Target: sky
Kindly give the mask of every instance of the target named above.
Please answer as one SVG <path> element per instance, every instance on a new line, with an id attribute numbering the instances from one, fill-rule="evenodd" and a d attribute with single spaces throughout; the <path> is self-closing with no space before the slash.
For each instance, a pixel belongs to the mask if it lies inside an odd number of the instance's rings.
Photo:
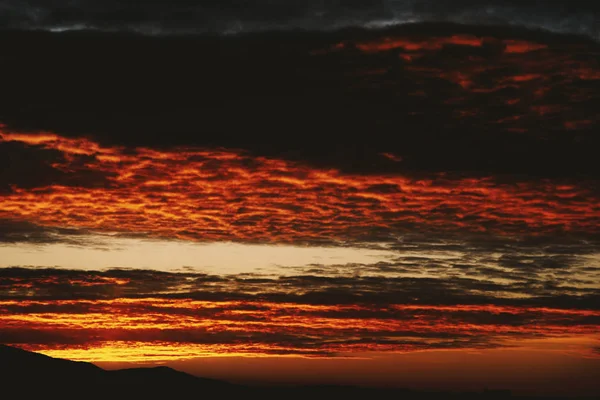
<path id="1" fill-rule="evenodd" d="M 53 356 L 91 362 L 109 368 L 163 364 L 201 376 L 247 383 L 324 383 L 448 390 L 510 389 L 523 394 L 597 394 L 600 375 L 600 176 L 597 171 L 600 86 L 599 6 L 581 1 L 459 1 L 451 9 L 442 1 L 305 1 L 248 1 L 245 8 L 233 1 L 59 2 L 0 1 L 0 58 L 3 64 L 0 103 L 0 342 Z"/>

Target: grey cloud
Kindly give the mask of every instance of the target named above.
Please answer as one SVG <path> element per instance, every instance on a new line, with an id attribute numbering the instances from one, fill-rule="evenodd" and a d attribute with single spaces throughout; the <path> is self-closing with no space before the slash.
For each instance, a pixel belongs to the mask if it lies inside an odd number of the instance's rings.
<path id="1" fill-rule="evenodd" d="M 2 18 L 0 22 L 6 27 L 18 28 L 65 29 L 81 29 L 128 30 L 152 34 L 217 32 L 228 33 L 276 29 L 305 29 L 314 30 L 333 29 L 348 26 L 374 26 L 396 23 L 425 22 L 429 21 L 522 26 L 531 28 L 587 35 L 596 38 L 600 37 L 597 23 L 600 7 L 595 3 L 582 0 L 543 2 L 531 0 L 487 0 L 479 1 L 459 0 L 450 2 L 443 0 L 381 0 L 365 2 L 354 0 L 291 0 L 274 2 L 267 0 L 239 1 L 229 0 L 179 0 L 143 2 L 124 2 L 113 0 L 77 0 L 68 2 L 41 0 L 3 0 L 0 4 Z"/>
<path id="2" fill-rule="evenodd" d="M 54 227 L 43 227 L 30 222 L 7 219 L 0 218 L 0 245 L 5 244 L 23 243 L 36 244 L 46 244 L 63 243 L 82 246 L 93 245 L 93 242 L 84 236 L 90 232 L 81 229 Z"/>
<path id="3" fill-rule="evenodd" d="M 403 277 L 380 275 L 345 275 L 329 276 L 309 274 L 290 276 L 269 277 L 239 275 L 219 276 L 191 273 L 172 273 L 143 270 L 80 271 L 43 268 L 0 268 L 0 299 L 107 299 L 157 297 L 174 299 L 179 298 L 213 301 L 226 301 L 239 300 L 318 304 L 471 304 L 530 305 L 553 307 L 598 308 L 600 296 L 600 288 L 578 286 L 578 280 L 566 280 L 542 279 L 534 275 L 529 279 L 510 281 L 496 281 L 497 276 L 490 272 L 477 277 L 458 276 L 422 277 Z"/>

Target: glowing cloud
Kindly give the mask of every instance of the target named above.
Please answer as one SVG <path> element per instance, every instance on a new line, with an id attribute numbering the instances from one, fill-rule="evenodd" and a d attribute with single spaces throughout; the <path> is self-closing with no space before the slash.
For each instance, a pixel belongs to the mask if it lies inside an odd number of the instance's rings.
<path id="1" fill-rule="evenodd" d="M 47 226 L 84 228 L 101 232 L 145 233 L 151 236 L 198 240 L 232 240 L 282 242 L 345 240 L 369 240 L 375 237 L 409 229 L 474 232 L 491 232 L 503 235 L 517 234 L 525 228 L 540 233 L 562 232 L 583 233 L 599 232 L 600 210 L 593 206 L 598 196 L 586 186 L 558 184 L 549 180 L 502 185 L 491 178 L 448 178 L 444 175 L 418 179 L 405 176 L 367 176 L 343 174 L 335 170 L 321 170 L 282 160 L 250 157 L 238 152 L 183 148 L 166 151 L 138 148 L 134 152 L 111 147 L 104 147 L 87 139 L 72 139 L 50 134 L 16 134 L 4 131 L 0 135 L 0 143 L 12 141 L 42 149 L 52 149 L 62 153 L 64 160 L 51 166 L 75 176 L 92 172 L 103 177 L 103 183 L 94 187 L 55 184 L 37 188 L 13 187 L 12 192 L 0 197 L 0 217 L 28 221 Z"/>

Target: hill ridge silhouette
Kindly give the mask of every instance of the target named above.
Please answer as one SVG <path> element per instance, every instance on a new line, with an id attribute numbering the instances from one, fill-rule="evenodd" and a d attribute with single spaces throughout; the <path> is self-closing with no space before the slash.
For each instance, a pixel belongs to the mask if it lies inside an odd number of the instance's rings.
<path id="1" fill-rule="evenodd" d="M 373 388 L 333 385 L 295 386 L 242 386 L 222 381 L 194 376 L 166 366 L 105 370 L 93 364 L 56 358 L 10 346 L 0 344 L 0 398 L 4 398 L 7 393 L 20 393 L 19 398 L 27 399 L 31 398 L 42 399 L 57 397 L 63 399 L 107 396 L 113 399 L 141 399 L 189 397 L 203 397 L 216 394 L 221 398 L 227 399 L 242 396 L 259 396 L 263 399 L 297 398 L 328 399 L 341 397 L 360 398 L 428 399 L 478 399 L 483 400 L 515 398 L 524 399 L 528 398 L 543 399 L 549 397 L 513 397 L 509 390 L 494 390 L 486 389 L 481 393 L 427 392 L 419 392 L 406 389 Z M 553 397 L 553 399 L 563 399 L 566 397 Z"/>

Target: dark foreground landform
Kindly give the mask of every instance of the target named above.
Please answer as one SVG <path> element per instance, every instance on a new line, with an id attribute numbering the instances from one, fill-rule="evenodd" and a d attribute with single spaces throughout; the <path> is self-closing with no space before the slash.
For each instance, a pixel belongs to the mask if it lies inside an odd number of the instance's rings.
<path id="1" fill-rule="evenodd" d="M 542 397 L 532 397 L 512 396 L 509 390 L 486 390 L 477 393 L 463 392 L 417 392 L 406 389 L 384 389 L 328 385 L 314 386 L 282 386 L 274 387 L 237 385 L 217 380 L 196 377 L 167 367 L 139 368 L 116 370 L 105 370 L 89 363 L 58 359 L 8 346 L 0 345 L 0 396 L 5 399 L 17 395 L 20 399 L 73 398 L 99 398 L 105 396 L 112 399 L 147 398 L 179 398 L 173 396 L 185 396 L 185 398 L 199 398 L 214 397 L 223 399 L 245 397 L 268 399 L 303 398 L 314 399 L 357 398 L 388 399 L 475 399 L 479 400 L 498 399 L 542 399 Z M 589 399 L 585 397 L 543 397 L 543 399 Z"/>

